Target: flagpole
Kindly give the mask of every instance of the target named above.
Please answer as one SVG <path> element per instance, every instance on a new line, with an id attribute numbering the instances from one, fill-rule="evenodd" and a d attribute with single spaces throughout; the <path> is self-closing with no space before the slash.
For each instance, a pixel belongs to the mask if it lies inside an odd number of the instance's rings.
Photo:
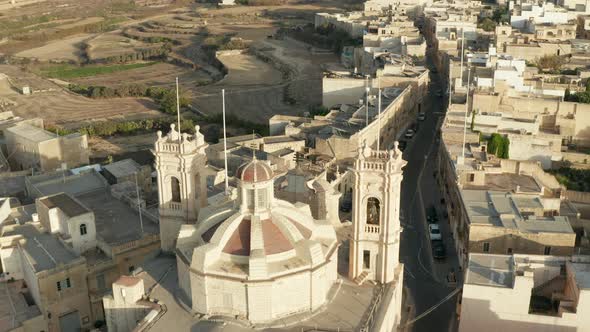
<path id="1" fill-rule="evenodd" d="M 381 121 L 381 106 L 382 108 L 381 101 L 381 94 L 380 79 L 378 79 L 378 118 L 377 145 L 377 151 L 380 151 L 380 139 Z"/>
<path id="2" fill-rule="evenodd" d="M 226 90 L 222 89 L 222 108 L 223 130 L 223 136 L 224 152 L 224 156 L 225 178 L 225 190 L 226 196 L 229 192 L 228 175 L 227 152 L 227 147 L 226 126 L 226 119 L 225 98 L 225 91 Z"/>
<path id="3" fill-rule="evenodd" d="M 180 114 L 179 95 L 179 86 L 178 77 L 176 77 L 176 97 L 177 115 L 177 121 L 179 137 L 179 143 L 181 140 L 181 128 L 180 123 L 181 125 L 180 118 Z"/>

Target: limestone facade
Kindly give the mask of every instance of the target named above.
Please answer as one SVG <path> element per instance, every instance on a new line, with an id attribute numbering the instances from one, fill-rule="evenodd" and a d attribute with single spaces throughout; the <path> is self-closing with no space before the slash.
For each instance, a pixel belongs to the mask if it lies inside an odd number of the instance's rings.
<path id="1" fill-rule="evenodd" d="M 401 229 L 399 220 L 400 202 L 400 192 L 402 177 L 402 168 L 408 163 L 402 159 L 402 154 L 395 143 L 395 149 L 388 151 L 374 151 L 366 145 L 359 148 L 358 155 L 352 170 L 354 186 L 352 202 L 353 208 L 353 235 L 350 245 L 350 259 L 349 275 L 350 279 L 364 278 L 363 273 L 367 278 L 383 283 L 389 283 L 396 278 L 395 270 L 399 263 L 399 250 Z"/>
<path id="2" fill-rule="evenodd" d="M 162 250 L 169 252 L 174 251 L 176 241 L 181 224 L 188 222 L 195 222 L 200 208 L 206 204 L 206 178 L 201 174 L 205 170 L 206 156 L 205 151 L 207 145 L 197 125 L 194 136 L 185 133 L 181 135 L 172 123 L 170 132 L 165 136 L 159 131 L 154 151 L 155 159 L 155 166 L 158 176 L 159 207 L 160 221 L 160 234 Z"/>

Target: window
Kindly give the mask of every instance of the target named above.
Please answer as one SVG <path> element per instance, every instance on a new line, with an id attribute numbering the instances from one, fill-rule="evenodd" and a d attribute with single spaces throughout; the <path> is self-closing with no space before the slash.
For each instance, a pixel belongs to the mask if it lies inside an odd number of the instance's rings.
<path id="1" fill-rule="evenodd" d="M 180 203 L 181 201 L 180 188 L 180 184 L 178 179 L 174 177 L 172 177 L 171 180 L 171 189 L 172 201 Z"/>
<path id="2" fill-rule="evenodd" d="M 483 245 L 483 252 L 487 253 L 488 252 L 490 251 L 490 243 L 486 242 L 484 242 Z"/>
<path id="3" fill-rule="evenodd" d="M 471 173 L 470 172 L 468 181 L 470 182 L 474 182 L 475 178 L 475 174 Z"/>
<path id="4" fill-rule="evenodd" d="M 250 209 L 254 209 L 255 201 L 255 191 L 250 189 L 246 191 L 247 199 L 247 208 Z"/>
<path id="5" fill-rule="evenodd" d="M 266 208 L 267 202 L 267 189 L 265 188 L 263 188 L 258 190 L 257 203 L 257 207 L 260 208 Z"/>
<path id="6" fill-rule="evenodd" d="M 87 229 L 86 224 L 81 224 L 80 227 L 80 235 L 82 235 L 82 236 L 87 234 Z"/>
<path id="7" fill-rule="evenodd" d="M 544 251 L 544 255 L 551 255 L 551 246 L 545 246 Z"/>
<path id="8" fill-rule="evenodd" d="M 57 281 L 56 284 L 57 290 L 58 292 L 63 290 L 64 289 L 71 288 L 71 283 L 70 278 L 66 278 L 66 279 L 61 281 Z"/>
<path id="9" fill-rule="evenodd" d="M 367 200 L 366 222 L 366 224 L 377 225 L 381 224 L 380 223 L 380 203 L 378 199 L 373 197 L 372 197 Z"/>

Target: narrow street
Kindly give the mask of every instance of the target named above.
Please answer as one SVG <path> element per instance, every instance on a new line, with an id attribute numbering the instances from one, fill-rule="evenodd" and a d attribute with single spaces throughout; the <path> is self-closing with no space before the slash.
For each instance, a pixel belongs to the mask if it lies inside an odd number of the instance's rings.
<path id="1" fill-rule="evenodd" d="M 405 168 L 401 196 L 401 222 L 404 228 L 401 241 L 400 258 L 405 265 L 404 285 L 406 289 L 404 304 L 405 309 L 409 306 L 410 310 L 403 313 L 403 322 L 410 322 L 437 304 L 453 291 L 461 282 L 458 261 L 450 233 L 448 219 L 444 217 L 440 199 L 441 195 L 436 184 L 435 171 L 437 167 L 437 155 L 439 147 L 438 133 L 448 101 L 445 97 L 436 96 L 438 90 L 445 91 L 446 82 L 442 82 L 437 73 L 431 73 L 431 88 L 424 104 L 426 119 L 420 122 L 416 135 L 409 140 L 403 157 L 409 162 Z M 456 295 L 409 326 L 404 331 L 457 331 L 456 313 Z M 434 261 L 426 217 L 426 209 L 432 205 L 437 209 L 441 231 L 446 249 L 446 258 Z M 453 269 L 459 283 L 449 284 L 446 277 Z"/>

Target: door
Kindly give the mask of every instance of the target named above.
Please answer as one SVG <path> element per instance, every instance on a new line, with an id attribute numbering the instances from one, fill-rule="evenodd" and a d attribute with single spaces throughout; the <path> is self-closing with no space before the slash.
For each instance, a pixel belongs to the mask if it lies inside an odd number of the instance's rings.
<path id="1" fill-rule="evenodd" d="M 78 311 L 75 311 L 68 314 L 64 315 L 59 318 L 60 330 L 62 332 L 77 332 L 81 331 L 81 324 L 79 315 Z"/>

